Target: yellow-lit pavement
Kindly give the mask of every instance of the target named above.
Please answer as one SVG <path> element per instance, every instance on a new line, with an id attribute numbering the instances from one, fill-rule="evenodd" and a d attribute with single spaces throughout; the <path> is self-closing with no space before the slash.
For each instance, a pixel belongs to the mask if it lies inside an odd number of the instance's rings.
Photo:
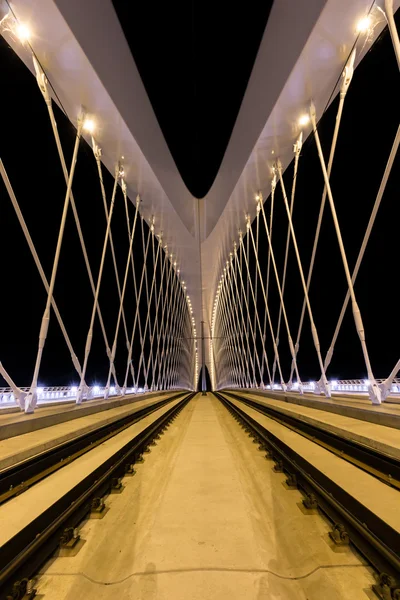
<path id="1" fill-rule="evenodd" d="M 337 549 L 329 539 L 330 525 L 317 513 L 304 514 L 300 491 L 285 488 L 285 475 L 272 472 L 272 465 L 245 434 L 221 403 L 212 396 L 197 395 L 183 410 L 142 464 L 137 466 L 137 475 L 124 479 L 125 489 L 121 494 L 109 496 L 106 502 L 110 509 L 102 520 L 87 520 L 80 531 L 85 542 L 77 556 L 52 558 L 42 570 L 37 587 L 44 598 L 65 600 L 123 598 L 142 600 L 268 599 L 273 598 L 304 600 L 368 598 L 374 578 L 370 569 L 356 553 L 348 547 Z"/>

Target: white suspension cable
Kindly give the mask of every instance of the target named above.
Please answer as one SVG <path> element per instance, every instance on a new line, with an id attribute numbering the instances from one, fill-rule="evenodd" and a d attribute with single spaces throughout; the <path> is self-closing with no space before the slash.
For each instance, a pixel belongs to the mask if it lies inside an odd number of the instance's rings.
<path id="1" fill-rule="evenodd" d="M 165 290 L 164 294 L 163 284 L 161 287 L 162 309 L 161 324 L 161 328 L 159 337 L 157 341 L 157 348 L 156 359 L 158 370 L 156 388 L 158 391 L 160 388 L 162 369 L 162 363 L 164 354 L 165 342 L 166 316 L 166 308 L 168 304 L 168 294 L 172 273 L 171 261 L 169 259 L 169 255 L 167 246 L 165 246 L 165 250 L 164 261 L 167 266 L 165 278 L 166 279 Z"/>
<path id="2" fill-rule="evenodd" d="M 381 182 L 362 243 L 352 275 L 352 282 L 355 283 L 364 255 L 369 239 L 385 190 L 398 149 L 400 141 L 400 124 L 396 133 L 387 164 Z M 331 361 L 333 354 L 335 345 L 343 320 L 350 298 L 350 293 L 347 291 L 332 340 L 325 358 L 325 370 L 327 369 Z M 390 377 L 380 386 L 382 393 L 382 401 L 386 398 L 388 390 L 390 389 L 393 378 L 396 376 L 397 370 L 391 379 Z"/>
<path id="3" fill-rule="evenodd" d="M 136 226 L 137 216 L 139 211 L 140 197 L 137 195 L 136 204 L 136 208 L 130 240 L 127 258 L 123 283 L 117 320 L 113 342 L 110 357 L 110 363 L 107 381 L 104 392 L 104 398 L 107 399 L 109 395 L 110 389 L 111 375 L 113 375 L 116 387 L 118 384 L 115 369 L 115 360 L 118 336 L 125 295 L 126 287 L 130 265 L 134 237 Z"/>
<path id="4" fill-rule="evenodd" d="M 161 337 L 162 340 L 161 349 L 159 360 L 159 370 L 157 382 L 157 389 L 163 389 L 159 387 L 161 386 L 163 379 L 163 370 L 165 367 L 165 348 L 166 338 L 168 334 L 168 326 L 169 314 L 171 309 L 170 305 L 170 301 L 169 286 L 173 286 L 174 282 L 172 276 L 173 269 L 172 266 L 172 253 L 170 258 L 167 249 L 166 251 L 166 259 L 169 263 L 168 268 L 168 272 L 167 283 L 165 293 L 163 310 L 162 323 L 162 329 L 163 329 Z"/>
<path id="5" fill-rule="evenodd" d="M 291 355 L 295 370 L 300 393 L 302 393 L 302 387 L 301 380 L 299 375 L 295 353 L 285 306 L 279 279 L 274 253 L 272 246 L 270 234 L 263 205 L 261 192 L 258 196 L 260 203 L 261 211 L 263 216 L 264 224 L 270 249 L 270 254 L 274 272 L 276 281 L 281 304 L 282 304 L 282 311 L 287 332 L 288 342 Z M 271 322 L 271 333 L 275 351 L 275 355 L 278 361 L 278 349 L 273 335 L 272 324 Z M 283 380 L 282 374 L 281 384 L 283 389 L 286 390 L 286 386 Z"/>
<path id="6" fill-rule="evenodd" d="M 145 379 L 145 383 L 144 390 L 147 391 L 147 371 L 144 354 L 145 353 L 144 346 L 150 319 L 151 308 L 152 304 L 152 299 L 156 274 L 156 271 L 154 271 L 151 285 L 150 294 L 146 293 L 148 309 L 147 312 L 144 331 L 143 336 L 143 341 L 142 350 L 137 371 L 136 388 L 139 382 L 140 370 L 143 361 L 143 368 Z M 154 237 L 154 222 L 152 222 L 150 226 L 150 230 L 149 237 L 151 234 L 152 240 Z M 156 261 L 156 266 L 157 266 L 160 248 L 160 245 L 157 246 Z M 150 350 L 149 356 L 151 356 L 151 348 Z M 152 335 L 150 329 L 150 337 Z M 147 274 L 147 268 L 146 271 Z"/>
<path id="7" fill-rule="evenodd" d="M 320 141 L 316 123 L 316 112 L 314 104 L 311 102 L 310 110 L 310 114 L 322 170 L 325 182 L 329 202 L 333 219 L 341 256 L 352 303 L 353 316 L 358 335 L 360 340 L 369 381 L 369 395 L 373 404 L 381 404 L 381 392 L 375 379 L 372 370 L 370 360 L 366 343 L 364 327 L 360 310 L 357 303 L 344 245 L 338 220 L 334 201 Z"/>
<path id="8" fill-rule="evenodd" d="M 329 398 L 331 395 L 330 387 L 327 380 L 322 359 L 319 338 L 316 326 L 314 320 L 303 270 L 299 251 L 296 237 L 290 212 L 283 178 L 281 161 L 279 159 L 277 165 L 282 192 L 290 228 L 290 231 L 296 256 L 298 267 L 306 302 L 307 309 L 310 321 L 312 335 L 315 349 L 317 354 L 319 366 L 321 371 L 320 390 Z"/>
<path id="9" fill-rule="evenodd" d="M 292 218 L 294 207 L 296 185 L 299 161 L 302 144 L 303 134 L 301 132 L 293 148 L 295 157 L 294 162 L 294 170 L 292 184 L 290 208 L 290 217 Z M 284 296 L 285 291 L 287 268 L 288 259 L 291 235 L 290 232 L 290 223 L 288 222 L 285 251 L 283 272 L 281 285 L 282 289 L 282 295 Z M 282 306 L 280 303 L 279 309 L 277 330 L 276 331 L 276 344 L 278 348 L 282 314 Z M 275 380 L 276 362 L 274 358 L 272 373 L 272 379 Z"/>
<path id="10" fill-rule="evenodd" d="M 242 369 L 244 388 L 250 386 L 250 379 L 249 366 L 244 346 L 243 334 L 239 319 L 238 302 L 234 294 L 232 280 L 229 270 L 229 261 L 226 261 L 226 267 L 224 267 L 224 277 L 226 281 L 227 289 L 229 292 L 229 297 L 231 301 L 230 306 L 230 310 L 226 309 L 231 316 L 231 336 L 236 349 L 236 353 L 240 358 Z M 229 282 L 229 288 L 227 287 Z M 234 310 L 232 312 L 232 306 Z"/>
<path id="11" fill-rule="evenodd" d="M 273 227 L 274 205 L 274 201 L 276 185 L 276 174 L 274 166 L 272 170 L 273 176 L 271 183 L 271 195 L 269 227 L 271 242 L 272 244 Z M 268 307 L 269 283 L 270 279 L 270 275 L 271 255 L 270 246 L 268 246 L 267 271 L 265 287 L 265 295 L 264 293 L 265 306 Z M 266 336 L 266 330 L 267 316 L 270 322 L 269 310 L 264 312 L 263 338 L 265 344 Z M 275 338 L 272 331 L 271 332 L 273 343 L 275 343 Z M 284 382 L 281 376 L 281 384 Z M 259 201 L 259 196 L 257 196 L 256 200 Z M 261 279 L 261 273 L 259 269 L 260 277 Z M 276 356 L 276 352 L 274 352 L 274 356 Z"/>
<path id="12" fill-rule="evenodd" d="M 244 254 L 245 262 L 247 271 L 247 275 L 255 308 L 255 320 L 257 323 L 259 328 L 260 336 L 262 335 L 261 327 L 257 309 L 254 290 L 250 276 L 250 272 L 248 260 L 245 253 Z M 264 341 L 261 336 L 263 354 L 267 368 L 268 375 L 271 386 L 272 386 L 272 382 L 267 355 L 265 349 L 265 345 Z M 249 240 L 250 238 L 254 239 L 251 229 L 250 215 L 247 215 L 246 218 L 247 236 Z M 243 236 L 239 233 L 239 240 L 243 245 Z M 260 366 L 260 377 L 262 377 L 262 371 Z M 259 365 L 258 353 L 256 353 L 258 363 Z M 261 378 L 260 385 L 263 385 L 263 381 Z M 255 347 L 255 334 L 253 337 Z"/>
<path id="13" fill-rule="evenodd" d="M 246 296 L 247 318 L 247 325 L 246 329 L 247 329 L 246 333 L 247 339 L 249 339 L 250 323 L 250 319 L 251 319 L 250 315 L 249 306 L 250 306 L 249 301 L 249 278 L 247 275 L 246 280 Z M 245 250 L 243 242 L 240 246 L 241 248 L 240 250 L 241 256 L 246 254 L 247 250 L 247 256 L 249 256 L 249 236 L 247 236 L 246 241 L 246 250 Z M 243 270 L 242 260 L 241 259 L 240 268 L 241 279 L 242 278 Z M 253 386 L 257 387 L 257 382 L 254 370 L 254 377 Z M 252 336 L 253 340 L 253 345 L 255 349 L 255 336 L 256 335 Z M 255 365 L 254 357 L 251 364 Z M 250 343 L 249 346 L 249 353 L 250 351 Z M 261 379 L 261 372 L 260 377 Z"/>
<path id="14" fill-rule="evenodd" d="M 36 361 L 30 390 L 25 399 L 25 413 L 32 413 L 37 402 L 37 385 L 43 351 L 46 341 L 50 317 L 50 310 L 58 267 L 65 226 L 70 200 L 70 196 L 77 159 L 79 146 L 83 124 L 83 112 L 78 119 L 76 137 L 68 182 L 60 225 L 57 243 L 47 297 L 46 303 L 41 323 Z M 81 380 L 85 378 L 82 370 Z"/>
<path id="15" fill-rule="evenodd" d="M 101 148 L 96 143 L 92 135 L 92 147 L 96 162 L 98 173 L 106 221 L 108 221 L 108 211 L 105 188 L 103 179 L 101 159 L 102 153 Z M 109 236 L 110 247 L 115 277 L 119 300 L 121 304 L 121 289 L 113 240 L 111 227 L 110 229 Z M 125 204 L 126 202 L 126 186 L 123 178 L 124 176 L 124 170 L 120 164 L 119 170 L 119 174 L 121 182 L 121 190 L 122 188 Z M 127 346 L 129 342 L 128 333 L 124 308 L 122 308 L 122 318 L 126 342 Z M 110 358 L 111 353 L 109 347 L 108 348 L 107 356 Z M 99 303 L 98 301 L 98 312 L 100 316 Z"/>
<path id="16" fill-rule="evenodd" d="M 182 373 L 186 371 L 189 379 L 190 367 L 190 345 L 185 336 L 185 323 L 188 312 L 186 306 L 186 311 L 183 303 L 184 299 L 183 297 L 182 288 L 180 288 L 181 303 L 178 312 L 178 327 L 176 335 L 177 339 L 175 346 L 174 369 L 174 381 L 171 383 L 176 387 L 178 383 L 182 378 Z M 192 333 L 191 328 L 188 333 Z M 178 276 L 179 278 L 179 271 Z"/>
<path id="17" fill-rule="evenodd" d="M 49 285 L 32 239 L 25 221 L 17 199 L 10 182 L 2 160 L 0 158 L 0 173 L 19 222 L 32 255 L 36 266 L 47 293 L 49 290 Z M 53 296 L 51 302 L 54 311 L 64 338 L 70 353 L 73 364 L 79 376 L 81 375 L 81 366 L 73 348 L 57 306 Z M 9 386 L 13 388 L 14 396 L 19 399 L 20 408 L 24 410 L 26 393 L 21 390 L 13 384 Z M 7 381 L 12 381 L 6 371 L 3 372 L 8 376 L 4 377 Z"/>
<path id="18" fill-rule="evenodd" d="M 254 294 L 253 298 L 254 306 L 254 315 L 253 328 L 256 333 L 256 316 L 258 319 L 258 306 L 257 302 L 258 284 L 258 271 L 255 263 L 254 282 L 255 280 L 254 289 Z M 255 252 L 258 256 L 259 240 L 259 211 L 257 211 L 256 218 L 256 248 Z M 262 337 L 262 332 L 259 327 L 259 333 L 261 340 L 263 348 L 262 367 L 262 375 L 263 377 L 264 359 L 266 356 L 266 352 L 264 357 L 265 347 L 265 343 Z M 256 345 L 254 348 L 253 360 L 254 360 L 256 351 Z M 263 385 L 263 380 L 261 376 L 261 385 Z M 250 273 L 249 275 L 248 275 L 251 282 Z M 255 337 L 257 338 L 257 334 Z"/>
<path id="19" fill-rule="evenodd" d="M 178 288 L 178 307 L 176 313 L 176 318 L 175 322 L 176 324 L 174 333 L 175 339 L 172 349 L 170 376 L 166 386 L 169 389 L 173 389 L 175 383 L 178 378 L 178 361 L 183 361 L 185 354 L 185 350 L 182 340 L 182 323 L 185 312 L 180 288 Z M 184 368 L 183 364 L 180 368 Z M 177 275 L 177 276 L 179 280 L 179 275 Z"/>
<path id="20" fill-rule="evenodd" d="M 272 343 L 274 350 L 274 354 L 278 368 L 282 389 L 285 390 L 286 388 L 282 373 L 279 355 L 278 348 L 275 342 L 275 338 L 269 309 L 267 296 L 262 277 L 258 256 L 256 253 L 256 263 L 258 272 L 265 305 L 265 314 L 268 321 Z M 263 210 L 261 194 L 257 194 L 257 211 Z M 268 362 L 266 362 L 267 370 L 269 376 L 271 388 L 274 382 L 271 378 Z M 250 228 L 250 233 L 253 245 L 253 249 L 255 247 L 254 237 Z M 265 330 L 264 328 L 263 339 L 264 345 L 265 347 Z M 272 245 L 269 249 L 269 257 L 271 254 Z M 264 223 L 266 223 L 265 215 L 263 211 Z M 270 240 L 270 235 L 267 239 Z"/>
<path id="21" fill-rule="evenodd" d="M 12 379 L 8 373 L 0 361 L 0 374 L 5 380 L 8 384 L 12 391 L 15 399 L 19 407 L 24 411 L 25 405 L 25 398 L 27 393 L 19 388 Z"/>
<path id="22" fill-rule="evenodd" d="M 137 302 L 132 333 L 130 341 L 128 353 L 126 370 L 122 392 L 123 396 L 126 393 L 128 377 L 129 374 L 132 357 L 133 346 L 137 322 L 140 321 L 140 304 L 142 292 L 144 278 L 146 270 L 146 264 L 149 245 L 151 233 L 149 229 L 149 233 L 147 238 L 146 245 L 143 252 L 143 263 L 140 282 L 138 295 L 136 301 Z M 140 342 L 142 347 L 142 341 L 141 328 L 140 331 Z M 137 380 L 133 379 L 133 386 L 135 387 L 135 381 Z M 143 233 L 142 229 L 142 240 L 144 243 Z"/>
<path id="23" fill-rule="evenodd" d="M 246 386 L 246 377 L 243 358 L 243 354 L 240 352 L 238 343 L 239 341 L 239 333 L 233 325 L 234 319 L 232 308 L 232 304 L 228 304 L 228 288 L 226 276 L 223 276 L 223 285 L 221 288 L 222 298 L 222 302 L 221 306 L 222 310 L 222 316 L 225 327 L 221 330 L 222 334 L 226 339 L 227 347 L 230 353 L 230 357 L 233 370 L 236 376 L 236 383 L 238 387 L 245 388 Z M 221 348 L 223 353 L 225 346 Z"/>
<path id="24" fill-rule="evenodd" d="M 224 267 L 224 273 L 226 277 L 228 277 L 230 289 L 230 295 L 235 314 L 236 319 L 235 323 L 232 323 L 232 327 L 237 337 L 237 347 L 243 366 L 243 372 L 246 385 L 244 387 L 251 387 L 251 381 L 249 364 L 244 342 L 243 325 L 243 318 L 240 322 L 237 306 L 241 307 L 241 303 L 239 301 L 239 296 L 237 291 L 235 295 L 232 282 L 233 278 L 230 273 L 230 268 L 231 266 L 233 271 L 232 259 L 231 255 L 231 264 L 228 260 L 226 270 Z M 241 343 L 241 347 L 239 347 L 239 342 Z"/>
<path id="25" fill-rule="evenodd" d="M 128 203 L 127 192 L 127 187 L 125 182 L 123 178 L 121 180 L 121 186 L 124 198 L 125 214 L 127 227 L 128 241 L 130 240 L 131 234 Z M 134 260 L 133 253 L 131 253 L 131 263 L 133 279 L 136 307 L 138 306 L 138 293 L 137 286 L 135 265 Z M 132 382 L 136 381 L 135 380 L 135 372 L 134 368 L 133 361 L 129 361 L 129 367 L 131 374 Z M 138 322 L 139 330 L 139 335 L 142 336 L 140 318 Z M 129 355 L 130 344 L 129 336 L 127 342 L 127 351 Z M 122 390 L 124 396 L 126 392 L 126 388 L 123 387 Z"/>
<path id="26" fill-rule="evenodd" d="M 166 321 L 165 340 L 165 347 L 163 347 L 162 358 L 162 366 L 161 389 L 165 389 L 165 383 L 168 372 L 170 354 L 171 334 L 175 312 L 176 300 L 177 278 L 173 266 L 173 253 L 170 257 L 172 276 L 172 281 L 171 290 L 168 298 L 168 308 Z"/>
<path id="27" fill-rule="evenodd" d="M 155 260 L 155 241 L 156 237 L 153 233 L 152 240 L 152 257 L 153 263 L 154 285 L 155 308 L 154 323 L 154 328 L 153 333 L 150 337 L 150 350 L 146 368 L 147 376 L 145 382 L 145 389 L 148 385 L 148 375 L 150 367 L 150 361 L 152 366 L 152 381 L 150 385 L 150 391 L 153 391 L 154 372 L 155 366 L 155 360 L 153 352 L 154 337 L 158 338 L 159 333 L 158 320 L 159 295 L 157 289 L 157 264 Z M 161 242 L 162 236 L 158 240 L 158 252 L 162 252 L 161 246 Z M 159 263 L 162 269 L 162 257 Z"/>
<path id="28" fill-rule="evenodd" d="M 86 371 L 92 343 L 94 321 L 97 310 L 98 299 L 99 295 L 102 278 L 105 259 L 114 207 L 117 188 L 120 171 L 119 165 L 117 165 L 115 169 L 115 174 L 114 183 L 107 223 L 98 275 L 95 293 L 90 322 L 86 340 L 83 366 L 81 379 L 77 394 L 76 402 L 80 404 L 86 391 L 85 380 Z"/>
<path id="29" fill-rule="evenodd" d="M 176 341 L 176 330 L 179 299 L 178 295 L 179 287 L 179 280 L 175 270 L 174 269 L 175 284 L 175 288 L 173 297 L 174 299 L 173 309 L 170 323 L 169 340 L 167 340 L 169 343 L 167 347 L 168 348 L 166 364 L 164 384 L 165 388 L 168 389 L 172 366 L 173 351 Z M 173 266 L 176 267 L 176 261 Z"/>
<path id="30" fill-rule="evenodd" d="M 146 362 L 144 357 L 145 353 L 146 336 L 147 330 L 147 325 L 149 320 L 149 316 L 151 308 L 151 303 L 149 297 L 148 274 L 147 262 L 146 260 L 145 271 L 145 286 L 146 302 L 147 310 L 145 322 L 146 326 L 146 329 L 143 334 L 143 341 L 141 350 L 141 354 L 139 360 L 139 366 L 137 376 L 137 381 L 139 380 L 140 370 L 141 363 L 143 364 L 144 386 L 144 390 L 146 393 L 147 389 L 146 383 L 148 376 L 146 366 Z M 150 226 L 151 240 L 155 239 L 154 238 L 154 216 L 152 216 L 150 220 Z M 143 217 L 141 221 L 142 233 L 142 239 L 144 244 L 144 221 Z M 151 336 L 151 329 L 150 331 L 150 338 Z M 144 251 L 144 245 L 143 246 L 143 253 Z"/>
<path id="31" fill-rule="evenodd" d="M 222 275 L 222 284 L 220 290 L 220 299 L 219 303 L 221 307 L 221 324 L 222 322 L 221 334 L 226 341 L 226 345 L 221 345 L 222 360 L 225 360 L 224 349 L 227 347 L 230 353 L 232 365 L 234 365 L 234 369 L 237 374 L 237 382 L 238 386 L 243 388 L 246 387 L 245 380 L 245 372 L 243 360 L 243 356 L 239 350 L 237 343 L 239 334 L 237 330 L 232 331 L 232 324 L 233 318 L 232 304 L 228 304 L 228 290 L 227 277 Z M 230 310 L 228 310 L 228 306 L 230 306 Z"/>
<path id="32" fill-rule="evenodd" d="M 53 109 L 51 96 L 49 92 L 47 79 L 42 69 L 33 55 L 33 61 L 36 73 L 36 77 L 38 85 L 46 104 L 55 141 L 65 181 L 67 186 L 69 177 L 63 150 Z M 70 194 L 70 201 L 76 227 L 80 243 L 89 280 L 93 295 L 95 295 L 95 287 L 86 247 L 73 193 L 71 187 Z M 110 351 L 106 332 L 101 312 L 99 302 L 97 306 L 97 311 L 106 349 L 107 356 L 109 356 Z M 97 150 L 101 156 L 101 151 L 96 146 L 92 137 L 95 158 Z M 104 201 L 105 202 L 104 188 L 102 189 Z M 105 203 L 106 215 L 107 217 L 107 208 Z M 79 365 L 79 376 L 81 375 Z M 101 176 L 100 180 L 102 184 Z"/>
<path id="33" fill-rule="evenodd" d="M 160 346 L 161 324 L 158 328 L 158 317 L 160 310 L 160 304 L 162 312 L 162 295 L 164 278 L 164 274 L 166 261 L 162 258 L 165 254 L 162 249 L 162 234 L 160 234 L 158 243 L 160 247 L 160 291 L 157 298 L 156 307 L 156 314 L 157 332 L 156 336 L 157 344 L 157 349 L 153 369 L 151 376 L 151 389 L 154 390 L 154 388 L 156 377 L 156 372 L 158 365 L 158 350 Z M 151 342 L 151 352 L 153 352 L 154 336 Z"/>
<path id="34" fill-rule="evenodd" d="M 343 78 L 340 93 L 339 104 L 337 112 L 334 131 L 331 146 L 327 169 L 328 177 L 330 177 L 332 168 L 341 121 L 345 99 L 354 71 L 355 51 L 354 49 L 343 72 Z M 321 227 L 326 201 L 327 189 L 325 184 L 324 186 L 314 239 L 307 279 L 307 290 L 309 291 L 311 282 Z M 305 315 L 306 305 L 306 301 L 304 297 L 297 335 L 295 347 L 296 357 L 299 350 L 300 340 Z M 292 385 L 292 381 L 294 369 L 292 364 L 289 382 L 290 387 Z M 325 372 L 327 369 L 327 365 L 325 359 L 324 366 Z"/>
<path id="35" fill-rule="evenodd" d="M 237 246 L 235 241 L 234 244 L 234 249 L 233 256 L 231 252 L 231 261 L 234 260 L 236 264 L 236 268 L 231 268 L 237 292 L 237 297 L 239 294 L 236 273 L 237 268 L 240 276 L 241 288 L 246 306 L 247 312 L 247 316 L 249 317 L 248 305 L 241 272 L 240 265 L 237 255 Z M 250 351 L 250 347 L 249 338 L 247 335 L 247 323 L 244 314 L 243 308 L 240 304 L 240 312 L 242 319 L 243 330 L 245 333 L 247 354 L 250 361 L 253 376 L 252 380 L 250 377 L 250 387 L 256 387 L 256 383 L 255 366 L 252 360 L 252 356 Z M 239 238 L 242 234 L 239 231 Z M 260 370 L 260 377 L 261 375 L 261 368 Z"/>

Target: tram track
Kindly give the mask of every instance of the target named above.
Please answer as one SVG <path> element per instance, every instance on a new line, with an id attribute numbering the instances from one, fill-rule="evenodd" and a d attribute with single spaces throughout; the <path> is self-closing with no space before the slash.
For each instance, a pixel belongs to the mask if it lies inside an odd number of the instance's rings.
<path id="1" fill-rule="evenodd" d="M 95 440 L 91 439 L 96 432 L 92 432 L 82 437 L 86 439 L 86 452 L 121 432 L 128 427 L 161 408 L 166 408 L 159 417 L 154 415 L 150 423 L 139 433 L 131 438 L 120 448 L 99 466 L 84 477 L 62 497 L 0 547 L 0 599 L 17 600 L 34 597 L 35 593 L 31 583 L 32 578 L 42 563 L 59 547 L 72 547 L 79 537 L 75 529 L 81 521 L 91 513 L 101 513 L 104 509 L 103 497 L 112 490 L 120 490 L 122 477 L 127 474 L 134 474 L 134 464 L 143 460 L 142 453 L 150 450 L 148 446 L 153 445 L 166 428 L 195 394 L 182 393 L 156 405 L 144 415 L 137 412 L 132 415 L 130 423 L 115 422 L 113 432 L 107 431 L 107 426 L 96 433 L 103 434 Z M 59 448 L 55 448 L 53 451 L 59 463 Z M 83 453 L 83 447 L 75 452 L 76 458 Z M 169 403 L 174 405 L 170 408 L 165 407 Z"/>
<path id="2" fill-rule="evenodd" d="M 344 437 L 315 424 L 310 424 L 302 419 L 256 401 L 232 392 L 224 392 L 224 396 L 229 396 L 238 400 L 279 423 L 287 427 L 349 462 L 369 473 L 388 485 L 400 490 L 400 460 L 366 444 Z"/>
<path id="3" fill-rule="evenodd" d="M 14 465 L 5 468 L 0 471 L 0 505 L 14 496 L 21 494 L 37 482 L 81 456 L 148 415 L 171 402 L 186 395 L 183 392 L 156 403 L 139 409 L 138 410 L 92 430 L 76 436 L 62 443 L 56 445 Z"/>
<path id="4" fill-rule="evenodd" d="M 266 458 L 275 461 L 274 471 L 287 474 L 287 487 L 297 487 L 304 495 L 303 505 L 307 509 L 319 509 L 329 520 L 333 526 L 331 537 L 337 545 L 353 544 L 376 570 L 377 582 L 373 588 L 377 596 L 383 600 L 400 600 L 400 534 L 334 481 L 276 435 L 247 413 L 245 407 L 249 407 L 266 417 L 271 418 L 288 428 L 286 423 L 281 422 L 268 408 L 244 398 L 236 394 L 223 392 L 214 394 L 229 411 L 266 454 Z M 316 444 L 321 432 L 316 430 L 314 436 L 308 431 L 306 437 Z M 376 452 L 371 448 L 371 455 L 376 469 Z M 292 422 L 290 429 L 300 435 L 304 435 L 301 430 L 297 431 Z M 368 450 L 364 447 L 363 460 L 368 461 Z M 342 440 L 348 452 L 350 440 Z M 326 445 L 319 443 L 326 449 Z M 238 404 L 244 405 L 242 409 Z M 378 478 L 384 482 L 383 477 Z"/>

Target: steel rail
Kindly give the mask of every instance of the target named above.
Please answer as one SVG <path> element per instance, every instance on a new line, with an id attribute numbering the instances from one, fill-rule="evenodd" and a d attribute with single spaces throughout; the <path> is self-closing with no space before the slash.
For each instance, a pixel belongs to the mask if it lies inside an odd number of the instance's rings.
<path id="1" fill-rule="evenodd" d="M 357 549 L 376 570 L 379 576 L 373 589 L 379 598 L 384 600 L 400 598 L 400 534 L 294 450 L 225 397 L 219 393 L 214 394 L 229 411 L 244 427 L 251 437 L 260 443 L 260 449 L 267 450 L 266 458 L 272 458 L 276 463 L 275 471 L 288 474 L 287 484 L 298 487 L 305 495 L 304 506 L 319 509 L 334 525 L 332 533 L 340 536 L 343 541 L 353 544 Z"/>
<path id="2" fill-rule="evenodd" d="M 180 392 L 164 400 L 139 409 L 134 412 L 119 418 L 111 422 L 59 444 L 18 463 L 5 468 L 0 471 L 0 505 L 14 496 L 21 494 L 34 484 L 55 471 L 65 466 L 83 454 L 87 452 L 160 408 L 186 394 L 185 392 Z"/>
<path id="3" fill-rule="evenodd" d="M 58 547 L 66 530 L 76 527 L 92 510 L 93 502 L 108 493 L 115 479 L 122 477 L 126 472 L 126 468 L 135 463 L 148 446 L 176 416 L 195 394 L 191 393 L 150 424 L 101 465 L 89 474 L 84 479 L 37 518 L 0 548 L 0 564 L 4 566 L 0 571 L 0 598 L 24 598 L 24 589 L 38 569 Z"/>
<path id="4" fill-rule="evenodd" d="M 343 437 L 322 427 L 306 422 L 299 417 L 286 414 L 276 409 L 235 393 L 222 392 L 225 394 L 244 403 L 252 408 L 320 445 L 344 459 L 378 478 L 385 483 L 400 490 L 400 461 L 395 457 L 360 442 Z"/>

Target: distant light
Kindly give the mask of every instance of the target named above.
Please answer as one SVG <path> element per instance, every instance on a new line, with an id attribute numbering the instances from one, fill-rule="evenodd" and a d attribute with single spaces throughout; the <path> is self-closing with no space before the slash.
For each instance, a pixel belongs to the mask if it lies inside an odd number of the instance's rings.
<path id="1" fill-rule="evenodd" d="M 138 389 L 137 387 L 137 392 L 139 393 L 143 393 L 144 389 L 143 391 L 143 388 L 139 387 Z"/>
<path id="2" fill-rule="evenodd" d="M 358 33 L 366 33 L 371 28 L 372 22 L 371 17 L 370 15 L 366 15 L 357 22 L 357 26 L 356 29 Z"/>
<path id="3" fill-rule="evenodd" d="M 37 394 L 42 394 L 43 392 L 43 387 L 38 387 L 37 390 Z"/>
<path id="4" fill-rule="evenodd" d="M 77 386 L 72 386 L 71 389 L 71 393 L 74 394 L 77 392 Z"/>
<path id="5" fill-rule="evenodd" d="M 124 156 L 121 156 L 121 159 L 124 159 Z"/>
<path id="6" fill-rule="evenodd" d="M 94 120 L 90 118 L 86 118 L 83 125 L 84 130 L 91 134 L 93 134 L 96 128 Z"/>
<path id="7" fill-rule="evenodd" d="M 273 151 L 272 149 L 271 154 L 274 155 L 275 153 L 274 149 Z"/>
<path id="8" fill-rule="evenodd" d="M 337 380 L 331 380 L 330 382 L 332 386 L 337 386 L 338 383 Z"/>
<path id="9" fill-rule="evenodd" d="M 95 393 L 98 393 L 100 389 L 98 385 L 95 385 L 93 389 Z"/>
<path id="10" fill-rule="evenodd" d="M 301 127 L 308 125 L 310 121 L 310 118 L 308 114 L 304 114 L 299 118 L 298 123 Z"/>
<path id="11" fill-rule="evenodd" d="M 16 33 L 21 43 L 23 43 L 27 41 L 31 38 L 31 31 L 29 27 L 27 25 L 23 24 L 18 24 L 16 28 Z"/>
<path id="12" fill-rule="evenodd" d="M 366 379 L 365 381 L 364 379 L 364 384 L 365 386 L 369 386 L 370 384 L 370 380 Z"/>

